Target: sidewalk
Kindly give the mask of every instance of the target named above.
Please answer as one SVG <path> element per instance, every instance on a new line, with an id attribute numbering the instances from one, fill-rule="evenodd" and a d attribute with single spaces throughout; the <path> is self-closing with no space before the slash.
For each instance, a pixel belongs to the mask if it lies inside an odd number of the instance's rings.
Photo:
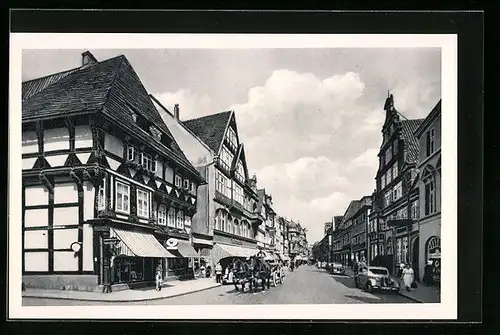
<path id="1" fill-rule="evenodd" d="M 417 282 L 418 288 L 414 289 L 410 289 L 410 292 L 406 291 L 403 281 L 399 279 L 401 289 L 399 294 L 417 302 L 424 303 L 440 303 L 440 288 L 436 286 L 428 286 L 424 284 L 418 283 Z"/>
<path id="2" fill-rule="evenodd" d="M 423 284 L 417 283 L 418 287 L 417 289 L 412 289 L 408 292 L 405 287 L 401 279 L 398 279 L 401 289 L 399 293 L 401 295 L 416 302 L 423 303 L 440 303 L 440 291 L 439 287 L 433 286 L 428 286 Z M 345 271 L 346 275 L 350 277 L 354 277 L 354 273 L 352 269 L 346 266 Z"/>
<path id="3" fill-rule="evenodd" d="M 171 281 L 164 284 L 161 291 L 156 291 L 154 287 L 150 287 L 142 289 L 132 289 L 107 293 L 90 292 L 36 289 L 27 288 L 21 295 L 24 297 L 54 299 L 71 300 L 105 302 L 126 302 L 139 301 L 156 300 L 175 297 L 205 290 L 217 287 L 222 285 L 215 282 L 215 278 L 203 278 L 199 279 L 184 281 Z"/>

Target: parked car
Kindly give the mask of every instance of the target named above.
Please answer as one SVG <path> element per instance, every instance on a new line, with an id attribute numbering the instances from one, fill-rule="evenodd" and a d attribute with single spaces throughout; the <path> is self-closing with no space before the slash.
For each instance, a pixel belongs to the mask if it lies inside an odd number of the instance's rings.
<path id="1" fill-rule="evenodd" d="M 330 273 L 336 275 L 343 275 L 345 274 L 345 270 L 342 264 L 338 263 L 333 263 L 330 270 Z"/>
<path id="2" fill-rule="evenodd" d="M 388 269 L 384 267 L 373 266 L 369 266 L 360 268 L 354 279 L 356 287 L 362 288 L 369 292 L 376 290 L 395 292 L 399 292 L 400 288 L 399 282 L 390 276 Z"/>

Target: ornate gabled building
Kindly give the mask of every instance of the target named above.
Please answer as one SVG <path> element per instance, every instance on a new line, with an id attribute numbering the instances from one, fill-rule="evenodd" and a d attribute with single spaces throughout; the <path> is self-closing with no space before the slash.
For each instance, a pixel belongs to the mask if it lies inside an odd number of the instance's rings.
<path id="1" fill-rule="evenodd" d="M 418 162 L 419 178 L 418 182 L 419 196 L 421 203 L 419 213 L 415 213 L 419 216 L 419 236 L 414 243 L 418 244 L 419 266 L 419 274 L 421 279 L 423 279 L 425 266 L 430 261 L 434 269 L 434 273 L 433 278 L 435 282 L 440 282 L 441 236 L 441 99 L 413 134 L 418 138 L 420 149 Z"/>
<path id="2" fill-rule="evenodd" d="M 418 253 L 412 253 L 410 249 L 410 243 L 415 240 L 418 235 L 418 214 L 419 202 L 418 189 L 416 185 L 417 173 L 417 163 L 419 155 L 419 143 L 413 132 L 422 124 L 423 119 L 415 119 L 409 120 L 400 116 L 394 105 L 394 97 L 390 94 L 385 103 L 384 108 L 386 115 L 382 129 L 383 139 L 378 156 L 379 160 L 379 166 L 376 176 L 376 189 L 374 195 L 372 212 L 369 219 L 374 224 L 370 237 L 371 242 L 379 247 L 375 252 L 379 255 L 386 255 L 386 263 L 391 264 L 389 271 L 394 272 L 397 264 L 409 262 L 418 274 Z"/>
<path id="3" fill-rule="evenodd" d="M 261 247 L 267 250 L 273 251 L 277 250 L 277 232 L 276 213 L 273 208 L 272 196 L 266 193 L 265 189 L 258 189 L 257 192 L 259 199 L 257 206 L 257 211 L 261 213 L 262 217 L 265 219 L 265 223 L 261 229 L 263 229 L 263 244 Z"/>
<path id="4" fill-rule="evenodd" d="M 244 147 L 238 135 L 236 119 L 234 111 L 227 111 L 182 122 L 185 126 L 211 149 L 215 155 L 215 162 L 209 166 L 207 173 L 208 184 L 206 193 L 197 200 L 206 203 L 207 216 L 200 217 L 200 222 L 209 226 L 208 234 L 213 234 L 213 249 L 206 249 L 213 266 L 222 259 L 230 256 L 247 257 L 257 252 L 257 234 L 264 221 L 263 216 L 257 210 L 258 197 L 257 192 L 257 176 L 249 177 Z"/>
<path id="5" fill-rule="evenodd" d="M 82 54 L 82 67 L 24 82 L 22 86 L 22 208 L 23 256 L 22 261 L 23 281 L 27 287 L 35 287 L 94 290 L 113 283 L 116 288 L 154 282 L 155 268 L 161 264 L 165 275 L 189 275 L 189 260 L 194 251 L 189 242 L 189 230 L 191 219 L 196 212 L 197 187 L 206 181 L 184 155 L 152 103 L 137 74 L 123 55 L 100 62 L 88 51 Z M 171 273 L 167 259 L 179 260 L 180 267 Z"/>

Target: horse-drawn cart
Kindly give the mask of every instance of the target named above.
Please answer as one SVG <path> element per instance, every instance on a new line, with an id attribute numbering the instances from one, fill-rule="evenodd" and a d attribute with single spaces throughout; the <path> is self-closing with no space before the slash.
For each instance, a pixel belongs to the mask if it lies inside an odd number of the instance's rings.
<path id="1" fill-rule="evenodd" d="M 235 260 L 233 263 L 233 282 L 236 291 L 245 292 L 248 285 L 248 291 L 253 292 L 260 287 L 263 290 L 268 289 L 272 286 L 274 287 L 284 282 L 284 272 L 279 260 L 266 260 L 266 257 L 260 253 L 250 257 L 246 261 L 240 260 Z"/>

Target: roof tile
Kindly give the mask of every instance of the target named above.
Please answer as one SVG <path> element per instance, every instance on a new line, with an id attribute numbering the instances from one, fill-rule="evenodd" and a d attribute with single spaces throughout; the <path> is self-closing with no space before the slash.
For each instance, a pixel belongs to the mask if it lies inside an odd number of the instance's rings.
<path id="1" fill-rule="evenodd" d="M 230 119 L 232 111 L 226 111 L 218 113 L 201 117 L 199 118 L 183 121 L 184 125 L 187 127 L 211 148 L 214 152 L 218 153 L 223 140 L 226 127 Z"/>

